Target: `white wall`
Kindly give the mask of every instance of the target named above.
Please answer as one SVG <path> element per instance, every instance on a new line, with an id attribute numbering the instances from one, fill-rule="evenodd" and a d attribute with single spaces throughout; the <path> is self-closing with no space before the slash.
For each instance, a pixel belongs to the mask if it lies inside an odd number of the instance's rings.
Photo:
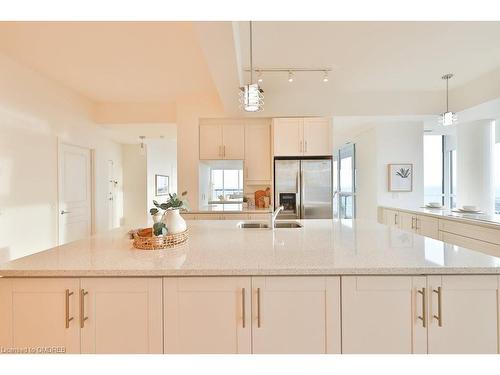
<path id="1" fill-rule="evenodd" d="M 414 207 L 423 204 L 423 122 L 397 121 L 386 120 L 382 121 L 375 121 L 371 124 L 353 124 L 354 132 L 350 135 L 343 129 L 340 140 L 336 139 L 334 144 L 337 149 L 347 142 L 355 143 L 356 147 L 356 173 L 357 189 L 356 198 L 357 202 L 356 209 L 357 218 L 377 220 L 377 206 L 384 205 L 399 207 Z M 388 191 L 388 178 L 387 165 L 393 163 L 413 163 L 413 191 L 394 193 Z M 335 120 L 333 134 L 335 140 Z"/>
<path id="2" fill-rule="evenodd" d="M 95 149 L 95 207 L 95 231 L 107 230 L 107 201 L 107 160 L 114 159 L 117 165 L 121 165 L 121 150 L 118 145 L 103 138 L 91 117 L 93 109 L 92 104 L 77 94 L 0 54 L 0 138 L 0 261 L 11 259 L 30 254 L 57 245 L 57 142 L 60 141 Z"/>
<path id="3" fill-rule="evenodd" d="M 162 202 L 167 200 L 169 196 L 156 196 L 155 191 L 155 175 L 158 174 L 169 176 L 169 189 L 170 193 L 177 193 L 177 139 L 153 139 L 146 141 L 147 147 L 147 203 L 148 209 L 154 207 L 152 201 L 155 200 Z"/>
<path id="4" fill-rule="evenodd" d="M 146 154 L 141 154 L 140 145 L 136 144 L 122 145 L 123 163 L 123 185 L 124 213 L 122 223 L 123 226 L 130 229 L 134 228 L 145 227 L 149 219 L 147 199 L 148 195 L 147 190 L 147 158 Z"/>

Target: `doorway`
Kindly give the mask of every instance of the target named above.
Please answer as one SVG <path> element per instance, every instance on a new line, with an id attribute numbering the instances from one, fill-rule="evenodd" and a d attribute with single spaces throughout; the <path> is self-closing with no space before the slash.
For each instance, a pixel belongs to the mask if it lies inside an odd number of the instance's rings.
<path id="1" fill-rule="evenodd" d="M 90 149 L 72 145 L 60 143 L 58 153 L 58 241 L 59 245 L 78 240 L 90 236 L 92 231 L 92 182 L 91 153 Z"/>

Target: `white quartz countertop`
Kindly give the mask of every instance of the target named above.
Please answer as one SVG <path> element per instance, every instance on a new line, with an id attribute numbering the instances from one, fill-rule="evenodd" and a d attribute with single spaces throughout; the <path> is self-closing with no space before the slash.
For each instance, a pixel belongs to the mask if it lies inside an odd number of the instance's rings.
<path id="1" fill-rule="evenodd" d="M 225 213 L 247 213 L 252 214 L 259 213 L 266 214 L 270 213 L 272 209 L 270 208 L 245 207 L 241 204 L 235 203 L 233 204 L 226 203 L 224 204 L 213 204 L 201 206 L 197 210 L 193 210 L 186 213 L 218 213 L 216 214 Z"/>
<path id="2" fill-rule="evenodd" d="M 496 214 L 474 213 L 466 213 L 456 212 L 445 208 L 437 209 L 422 207 L 399 207 L 381 206 L 382 208 L 424 215 L 464 222 L 465 223 L 478 225 L 500 229 L 500 215 Z"/>
<path id="3" fill-rule="evenodd" d="M 240 229 L 236 227 L 238 221 L 228 220 L 189 221 L 190 238 L 187 244 L 175 250 L 147 251 L 134 249 L 124 229 L 120 229 L 54 248 L 0 265 L 0 276 L 25 277 L 159 276 L 301 275 L 391 274 L 500 274 L 500 259 L 478 252 L 455 246 L 370 221 L 354 220 L 305 220 L 301 229 Z"/>

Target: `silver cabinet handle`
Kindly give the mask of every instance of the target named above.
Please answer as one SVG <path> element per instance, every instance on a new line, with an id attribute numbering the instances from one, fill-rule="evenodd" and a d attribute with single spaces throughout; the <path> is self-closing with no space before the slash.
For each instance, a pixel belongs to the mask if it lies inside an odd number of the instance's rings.
<path id="1" fill-rule="evenodd" d="M 418 217 L 415 217 L 415 230 L 416 230 L 420 229 L 418 227 Z"/>
<path id="2" fill-rule="evenodd" d="M 302 141 L 299 141 L 299 152 L 302 153 L 303 151 Z"/>
<path id="3" fill-rule="evenodd" d="M 433 292 L 437 294 L 438 298 L 438 315 L 433 315 L 433 319 L 434 317 L 438 322 L 438 326 L 441 327 L 442 327 L 442 287 L 440 286 L 436 289 L 438 290 L 433 289 Z"/>
<path id="4" fill-rule="evenodd" d="M 246 316 L 245 305 L 245 301 L 246 293 L 245 288 L 242 288 L 242 299 L 241 303 L 242 309 L 242 328 L 245 328 L 246 326 Z"/>
<path id="5" fill-rule="evenodd" d="M 394 224 L 397 225 L 398 224 L 397 217 L 398 219 L 398 214 L 396 213 L 394 216 Z"/>
<path id="6" fill-rule="evenodd" d="M 261 328 L 261 305 L 260 301 L 261 297 L 261 293 L 260 288 L 257 288 L 257 327 L 260 328 Z"/>
<path id="7" fill-rule="evenodd" d="M 89 319 L 85 315 L 85 296 L 89 293 L 82 289 L 80 291 L 80 327 L 84 329 L 85 321 Z"/>
<path id="8" fill-rule="evenodd" d="M 411 227 L 411 229 L 416 229 L 414 227 L 414 223 L 415 217 L 412 216 Z"/>
<path id="9" fill-rule="evenodd" d="M 224 144 L 223 149 L 223 156 L 225 159 L 226 155 L 226 147 Z"/>
<path id="10" fill-rule="evenodd" d="M 307 141 L 305 141 L 305 151 L 307 154 Z"/>
<path id="11" fill-rule="evenodd" d="M 65 292 L 65 328 L 68 330 L 70 322 L 75 318 L 69 316 L 70 312 L 69 313 L 70 307 L 69 299 L 74 293 L 69 291 L 69 289 L 66 289 Z"/>
<path id="12" fill-rule="evenodd" d="M 69 211 L 61 210 L 60 214 L 62 215 L 72 213 Z"/>
<path id="13" fill-rule="evenodd" d="M 417 316 L 418 319 L 422 320 L 422 325 L 425 329 L 427 325 L 427 313 L 426 294 L 426 288 L 424 287 L 420 290 L 418 290 L 418 293 L 422 295 L 422 314 L 421 316 Z"/>

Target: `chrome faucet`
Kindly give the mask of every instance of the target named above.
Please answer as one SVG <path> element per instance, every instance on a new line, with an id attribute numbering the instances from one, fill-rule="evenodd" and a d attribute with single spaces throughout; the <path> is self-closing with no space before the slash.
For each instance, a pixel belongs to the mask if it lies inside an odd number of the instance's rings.
<path id="1" fill-rule="evenodd" d="M 271 212 L 271 216 L 270 225 L 271 229 L 274 229 L 275 225 L 275 222 L 278 215 L 284 208 L 283 206 L 279 206 L 272 214 Z"/>

